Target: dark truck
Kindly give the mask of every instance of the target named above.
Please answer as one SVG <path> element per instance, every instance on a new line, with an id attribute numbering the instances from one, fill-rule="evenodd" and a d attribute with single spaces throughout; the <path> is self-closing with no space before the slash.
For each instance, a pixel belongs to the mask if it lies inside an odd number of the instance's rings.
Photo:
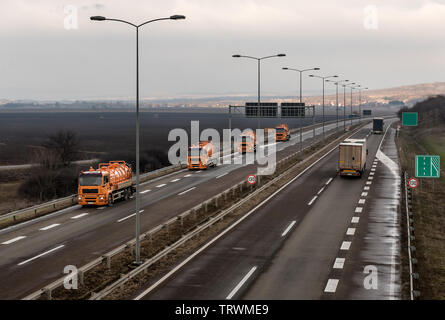
<path id="1" fill-rule="evenodd" d="M 382 118 L 374 118 L 373 121 L 373 128 L 372 132 L 375 134 L 381 134 L 383 133 L 384 119 Z"/>

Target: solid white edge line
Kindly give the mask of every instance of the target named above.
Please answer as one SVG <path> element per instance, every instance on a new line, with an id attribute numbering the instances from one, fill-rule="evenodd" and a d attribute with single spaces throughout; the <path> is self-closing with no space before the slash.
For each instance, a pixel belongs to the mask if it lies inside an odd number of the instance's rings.
<path id="1" fill-rule="evenodd" d="M 292 221 L 289 225 L 283 232 L 281 235 L 283 237 L 287 234 L 296 223 L 296 221 Z"/>
<path id="2" fill-rule="evenodd" d="M 178 194 L 178 195 L 182 195 L 196 188 L 197 187 L 193 187 L 191 188 L 186 190 Z"/>
<path id="3" fill-rule="evenodd" d="M 250 269 L 250 270 L 237 285 L 229 294 L 226 298 L 226 300 L 230 300 L 239 290 L 250 277 L 255 271 L 258 268 L 255 266 Z"/>
<path id="4" fill-rule="evenodd" d="M 71 219 L 76 219 L 80 218 L 89 214 L 90 213 L 84 213 L 77 215 L 70 218 Z"/>
<path id="5" fill-rule="evenodd" d="M 26 236 L 18 236 L 18 237 L 11 239 L 0 244 L 7 245 L 8 245 L 15 242 L 20 240 L 26 238 Z"/>
<path id="6" fill-rule="evenodd" d="M 339 281 L 339 279 L 329 279 L 325 288 L 324 292 L 329 293 L 335 293 L 336 291 L 337 286 Z"/>
<path id="7" fill-rule="evenodd" d="M 45 227 L 38 229 L 41 231 L 45 231 L 51 229 L 60 225 L 61 224 L 56 223 L 54 224 L 52 224 Z"/>
<path id="8" fill-rule="evenodd" d="M 66 245 L 61 245 L 59 246 L 49 250 L 34 257 L 19 263 L 17 264 L 20 266 L 43 256 L 59 249 L 65 246 Z"/>
<path id="9" fill-rule="evenodd" d="M 226 229 L 218 235 L 187 258 L 181 263 L 156 282 L 151 286 L 136 297 L 135 296 L 134 300 L 139 300 L 157 287 L 186 264 L 203 251 L 247 218 L 255 211 L 266 203 L 277 194 L 279 193 L 289 185 L 292 183 L 331 153 L 338 148 L 338 144 L 336 146 L 327 152 L 314 162 L 306 168 L 299 174 L 285 184 L 280 188 L 243 216 L 236 221 Z"/>

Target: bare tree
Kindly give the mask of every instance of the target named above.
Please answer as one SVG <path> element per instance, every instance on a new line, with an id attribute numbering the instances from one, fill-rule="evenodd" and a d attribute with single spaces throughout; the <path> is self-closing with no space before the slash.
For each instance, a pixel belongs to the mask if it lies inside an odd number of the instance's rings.
<path id="1" fill-rule="evenodd" d="M 56 153 L 59 158 L 61 163 L 66 166 L 70 164 L 74 159 L 75 161 L 79 151 L 79 141 L 75 132 L 67 130 L 60 130 L 53 134 L 48 137 L 47 141 L 42 144 L 43 147 Z"/>

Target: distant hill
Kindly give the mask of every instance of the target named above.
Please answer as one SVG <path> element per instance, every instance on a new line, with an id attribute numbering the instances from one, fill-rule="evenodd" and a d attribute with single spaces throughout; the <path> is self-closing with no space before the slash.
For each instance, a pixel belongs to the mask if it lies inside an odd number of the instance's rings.
<path id="1" fill-rule="evenodd" d="M 374 90 L 362 90 L 362 104 L 378 106 L 389 106 L 406 105 L 410 106 L 429 97 L 439 95 L 445 95 L 445 82 L 430 83 L 404 86 L 391 88 Z M 109 99 L 86 101 L 34 101 L 30 100 L 24 101 L 9 101 L 5 99 L 0 99 L 0 110 L 8 111 L 21 110 L 52 110 L 56 111 L 69 109 L 74 111 L 77 110 L 107 111 L 128 110 L 134 108 L 134 102 L 132 99 L 128 100 L 113 100 Z M 256 96 L 246 95 L 227 95 L 223 96 L 199 96 L 164 98 L 141 98 L 141 108 L 146 109 L 156 108 L 173 109 L 179 108 L 183 110 L 188 110 L 194 108 L 222 108 L 228 105 L 238 105 L 242 104 L 246 101 L 256 101 Z M 295 101 L 295 96 L 263 95 L 262 101 L 278 102 Z M 321 105 L 321 96 L 305 96 L 304 101 L 308 104 Z M 325 98 L 325 105 L 336 105 L 336 95 L 327 95 Z M 339 105 L 343 105 L 343 88 L 339 88 Z M 350 105 L 350 90 L 348 87 L 347 91 L 346 104 Z M 354 100 L 358 98 L 355 90 Z"/>

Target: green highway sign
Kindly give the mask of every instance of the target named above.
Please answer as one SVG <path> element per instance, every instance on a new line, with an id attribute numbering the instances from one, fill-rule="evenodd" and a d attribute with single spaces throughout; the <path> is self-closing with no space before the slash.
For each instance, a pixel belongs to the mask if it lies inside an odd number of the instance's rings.
<path id="1" fill-rule="evenodd" d="M 415 176 L 419 178 L 440 178 L 440 156 L 434 155 L 416 155 L 415 160 Z"/>
<path id="2" fill-rule="evenodd" d="M 403 112 L 402 115 L 402 125 L 405 126 L 417 126 L 418 124 L 418 113 L 416 112 Z"/>

